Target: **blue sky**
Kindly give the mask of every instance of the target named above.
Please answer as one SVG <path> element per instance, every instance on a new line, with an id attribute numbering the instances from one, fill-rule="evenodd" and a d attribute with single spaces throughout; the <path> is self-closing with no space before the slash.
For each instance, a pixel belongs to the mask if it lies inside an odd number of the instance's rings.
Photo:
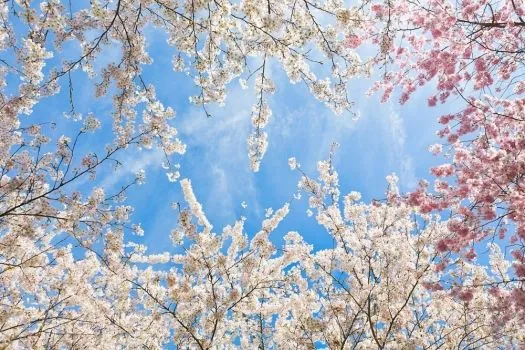
<path id="1" fill-rule="evenodd" d="M 190 76 L 172 71 L 171 62 L 174 50 L 167 46 L 165 36 L 152 30 L 148 35 L 149 52 L 154 60 L 153 65 L 144 68 L 144 80 L 155 84 L 158 97 L 164 105 L 173 107 L 177 114 L 174 124 L 179 130 L 181 140 L 187 145 L 187 154 L 175 160 L 180 162 L 182 177 L 191 178 L 195 193 L 217 232 L 242 216 L 246 217 L 248 234 L 257 232 L 264 217 L 266 207 L 278 208 L 291 199 L 296 188 L 299 173 L 289 170 L 288 158 L 295 156 L 306 173 L 316 176 L 316 162 L 327 158 L 332 142 L 340 144 L 335 156 L 335 164 L 340 176 L 341 189 L 343 193 L 353 190 L 361 192 L 365 201 L 384 197 L 386 186 L 385 176 L 393 172 L 399 175 L 402 192 L 413 189 L 419 178 L 429 178 L 428 168 L 443 161 L 426 151 L 430 145 L 440 141 L 434 133 L 438 128 L 437 117 L 447 111 L 443 107 L 428 109 L 426 102 L 427 93 L 422 89 L 403 107 L 395 101 L 381 104 L 378 96 L 367 97 L 365 93 L 372 83 L 371 79 L 356 80 L 349 83 L 350 98 L 355 102 L 354 111 L 359 112 L 360 118 L 354 121 L 349 114 L 338 116 L 312 97 L 305 86 L 290 84 L 281 68 L 274 61 L 270 67 L 270 73 L 277 86 L 277 92 L 269 99 L 273 114 L 267 129 L 269 136 L 269 147 L 258 174 L 249 169 L 246 140 L 251 130 L 251 108 L 255 98 L 252 88 L 243 91 L 237 81 L 232 82 L 225 107 L 211 106 L 212 118 L 207 118 L 201 108 L 189 104 L 188 97 L 196 91 Z M 126 165 L 115 173 L 107 169 L 99 174 L 96 183 L 117 189 L 122 182 L 131 179 L 136 170 L 143 168 L 147 170 L 147 183 L 128 193 L 129 202 L 136 208 L 132 220 L 143 225 L 150 253 L 170 248 L 169 231 L 176 226 L 177 215 L 170 204 L 182 200 L 180 184 L 169 182 L 161 165 L 163 158 L 161 152 L 133 149 L 121 154 L 119 159 Z M 103 122 L 103 130 L 84 139 L 83 150 L 100 149 L 111 137 L 111 100 L 107 98 L 95 99 L 93 86 L 81 71 L 72 74 L 76 109 L 84 114 L 92 111 Z M 277 243 L 288 230 L 298 231 L 318 249 L 330 246 L 330 241 L 324 230 L 305 214 L 306 200 L 292 202 L 290 214 L 272 237 Z M 69 109 L 67 84 L 60 94 L 44 100 L 36 106 L 31 120 L 55 120 L 61 123 L 54 136 L 80 128 L 81 123 L 69 120 L 65 121 L 61 114 Z M 118 47 L 104 53 L 96 65 L 118 57 Z M 72 47 L 51 61 L 57 62 L 77 50 Z M 85 189 L 92 184 L 82 183 L 78 187 Z M 240 205 L 243 201 L 249 205 L 246 209 Z"/>

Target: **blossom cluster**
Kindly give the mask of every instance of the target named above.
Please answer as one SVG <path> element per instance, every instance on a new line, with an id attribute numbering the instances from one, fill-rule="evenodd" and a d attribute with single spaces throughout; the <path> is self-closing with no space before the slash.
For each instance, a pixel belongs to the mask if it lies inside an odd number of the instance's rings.
<path id="1" fill-rule="evenodd" d="M 430 170 L 436 179 L 433 186 L 423 180 L 417 189 L 408 195 L 407 202 L 425 212 L 449 211 L 454 219 L 448 224 L 453 236 L 442 239 L 438 244 L 441 250 L 464 254 L 467 259 L 471 246 L 488 238 L 510 242 L 514 256 L 521 256 L 525 245 L 525 209 L 523 141 L 525 106 L 523 75 L 525 8 L 523 1 L 460 1 L 439 0 L 420 3 L 404 1 L 366 1 L 367 14 L 374 19 L 368 28 L 360 30 L 362 43 L 375 44 L 378 48 L 373 64 L 383 72 L 370 92 L 382 92 L 383 102 L 397 96 L 403 105 L 418 91 L 426 96 L 429 108 L 442 104 L 452 104 L 458 111 L 439 116 L 438 122 L 443 126 L 436 132 L 443 142 L 431 147 L 430 152 L 446 158 L 447 163 Z M 515 291 L 517 296 L 515 300 L 524 312 L 523 285 Z M 517 257 L 514 271 L 519 278 L 523 278 L 522 262 Z M 396 87 L 399 95 L 394 95 Z"/>

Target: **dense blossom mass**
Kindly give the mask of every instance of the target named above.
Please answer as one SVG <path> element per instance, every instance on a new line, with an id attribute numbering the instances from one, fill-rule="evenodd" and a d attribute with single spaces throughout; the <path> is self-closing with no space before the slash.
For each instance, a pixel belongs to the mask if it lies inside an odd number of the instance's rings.
<path id="1" fill-rule="evenodd" d="M 525 82 L 525 3 L 521 0 L 486 1 L 402 0 L 344 2 L 336 0 L 227 1 L 223 0 L 120 0 L 64 1 L 8 0 L 0 3 L 0 346 L 7 349 L 179 348 L 422 349 L 519 348 L 525 346 Z M 411 193 L 400 193 L 395 175 L 388 176 L 386 198 L 365 203 L 357 191 L 342 195 L 332 157 L 318 163 L 318 177 L 309 176 L 294 157 L 287 163 L 299 176 L 297 193 L 277 210 L 269 210 L 258 232 L 247 232 L 244 217 L 220 230 L 213 226 L 193 190 L 191 179 L 182 178 L 175 158 L 185 155 L 187 145 L 178 136 L 175 106 L 167 106 L 156 96 L 155 81 L 147 81 L 143 69 L 154 64 L 147 47 L 152 31 L 165 33 L 174 69 L 192 78 L 196 93 L 189 99 L 210 116 L 209 105 L 224 103 L 229 86 L 235 81 L 254 89 L 255 105 L 246 115 L 254 126 L 246 144 L 252 170 L 258 170 L 270 139 L 265 130 L 272 115 L 268 98 L 278 90 L 269 67 L 281 66 L 291 82 L 304 84 L 314 97 L 337 113 L 354 113 L 347 91 L 353 77 L 367 77 L 375 81 L 369 93 L 381 93 L 383 102 L 396 97 L 408 104 L 416 91 L 428 95 L 428 105 L 449 104 L 458 111 L 440 117 L 442 143 L 429 146 L 432 153 L 443 156 L 449 162 L 430 169 L 435 184 L 423 180 Z M 140 169 L 117 190 L 96 181 L 99 174 L 124 165 L 122 153 L 143 149 L 156 148 L 165 155 L 164 167 L 170 182 L 178 182 L 186 203 L 172 204 L 179 221 L 169 235 L 174 249 L 153 255 L 135 238 L 149 234 L 131 219 L 134 208 L 126 202 L 126 193 L 146 182 L 147 172 Z M 298 231 L 289 232 L 277 240 L 278 226 L 299 201 L 307 200 L 308 210 L 333 243 L 330 249 L 320 250 L 306 242 Z M 91 82 L 82 86 L 83 93 L 113 100 L 110 115 L 80 114 L 77 107 L 78 80 Z M 53 96 L 68 96 L 64 117 L 34 115 L 33 109 Z M 95 146 L 101 133 L 111 134 L 109 143 Z"/>
<path id="2" fill-rule="evenodd" d="M 525 236 L 525 160 L 523 151 L 525 146 L 525 83 L 523 79 L 525 54 L 525 1 L 462 1 L 458 3 L 446 1 L 431 1 L 420 3 L 405 1 L 391 1 L 384 3 L 367 2 L 372 17 L 376 19 L 374 26 L 362 30 L 361 35 L 379 45 L 380 49 L 373 61 L 381 72 L 381 78 L 371 91 L 383 91 L 382 100 L 390 99 L 395 87 L 399 88 L 400 103 L 406 103 L 415 91 L 427 85 L 433 86 L 424 90 L 428 95 L 428 107 L 455 101 L 456 112 L 440 116 L 438 122 L 444 126 L 438 132 L 444 143 L 431 146 L 431 152 L 449 157 L 450 162 L 431 169 L 431 174 L 437 178 L 432 189 L 425 180 L 407 199 L 410 204 L 418 206 L 423 212 L 450 211 L 452 218 L 448 225 L 454 235 L 440 240 L 437 245 L 440 250 L 465 254 L 466 259 L 474 257 L 475 253 L 466 248 L 486 238 L 505 240 L 510 243 L 515 275 L 518 282 L 513 298 L 523 313 L 525 309 L 525 293 L 522 285 L 525 274 L 524 246 Z"/>

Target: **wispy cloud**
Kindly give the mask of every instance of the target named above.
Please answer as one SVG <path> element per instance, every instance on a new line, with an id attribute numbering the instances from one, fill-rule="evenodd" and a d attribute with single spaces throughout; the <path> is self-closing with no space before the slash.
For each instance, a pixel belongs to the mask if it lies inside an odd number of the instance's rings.
<path id="1" fill-rule="evenodd" d="M 152 151 L 146 150 L 139 152 L 128 152 L 118 160 L 124 165 L 111 172 L 105 174 L 100 181 L 100 186 L 107 190 L 113 189 L 120 183 L 127 180 L 128 177 L 137 173 L 140 169 L 155 168 L 160 168 L 159 166 L 164 158 L 164 154 L 159 150 L 157 149 Z"/>
<path id="2" fill-rule="evenodd" d="M 412 157 L 406 152 L 406 138 L 407 138 L 404 119 L 395 110 L 391 103 L 388 115 L 384 117 L 386 121 L 385 125 L 388 129 L 387 135 L 389 135 L 389 139 L 388 142 L 390 146 L 389 148 L 390 156 L 394 164 L 399 164 L 397 166 L 400 170 L 400 184 L 405 190 L 413 188 L 416 185 L 417 181 L 415 174 L 415 170 Z"/>
<path id="3" fill-rule="evenodd" d="M 192 179 L 196 188 L 205 189 L 205 191 L 198 191 L 199 199 L 204 202 L 205 209 L 211 210 L 223 218 L 233 218 L 243 200 L 250 203 L 256 207 L 257 197 L 254 182 L 254 175 L 249 168 L 246 139 L 251 131 L 250 123 L 252 100 L 250 93 L 239 88 L 233 88 L 225 107 L 213 109 L 211 118 L 206 118 L 201 109 L 194 107 L 181 118 L 182 122 L 179 126 L 181 137 L 188 145 L 188 150 L 181 169 L 182 174 Z"/>

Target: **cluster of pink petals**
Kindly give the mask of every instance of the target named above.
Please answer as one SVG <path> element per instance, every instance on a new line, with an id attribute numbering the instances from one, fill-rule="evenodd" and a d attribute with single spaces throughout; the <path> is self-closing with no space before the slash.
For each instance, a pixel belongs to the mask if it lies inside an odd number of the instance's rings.
<path id="1" fill-rule="evenodd" d="M 525 51 L 525 2 L 509 0 L 496 3 L 483 0 L 468 0 L 457 3 L 447 0 L 431 0 L 422 5 L 405 1 L 385 4 L 380 2 L 370 4 L 371 15 L 384 20 L 374 24 L 366 33 L 380 48 L 381 53 L 374 59 L 377 65 L 391 67 L 373 87 L 371 92 L 381 91 L 383 101 L 390 99 L 396 87 L 400 88 L 400 103 L 406 103 L 415 91 L 427 85 L 432 88 L 427 105 L 433 107 L 454 101 L 462 103 L 457 111 L 438 117 L 442 127 L 437 133 L 444 145 L 442 155 L 448 158 L 448 163 L 430 169 L 430 173 L 436 178 L 433 188 L 425 181 L 405 197 L 408 203 L 419 207 L 422 212 L 448 212 L 452 218 L 448 224 L 453 236 L 440 240 L 435 247 L 440 251 L 458 253 L 467 260 L 475 258 L 470 246 L 483 240 L 497 238 L 505 245 L 509 245 L 514 259 L 513 267 L 516 279 L 525 277 L 523 254 L 525 247 L 525 87 L 522 80 Z M 501 299 L 519 306 L 525 317 L 525 293 L 522 281 L 511 294 Z M 456 296 L 465 301 L 473 297 L 467 290 L 460 290 Z"/>

